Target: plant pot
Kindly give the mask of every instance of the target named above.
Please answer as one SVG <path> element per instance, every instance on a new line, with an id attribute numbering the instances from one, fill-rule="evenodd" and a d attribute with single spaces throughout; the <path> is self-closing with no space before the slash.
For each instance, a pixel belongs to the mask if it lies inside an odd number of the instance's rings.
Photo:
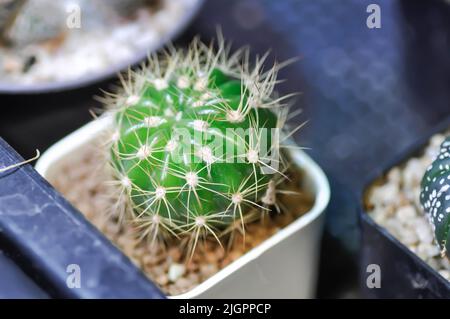
<path id="1" fill-rule="evenodd" d="M 161 34 L 159 39 L 153 43 L 149 43 L 146 47 L 138 48 L 128 57 L 112 64 L 105 68 L 84 74 L 76 78 L 50 82 L 28 84 L 26 83 L 9 83 L 4 81 L 0 81 L 0 94 L 9 95 L 31 95 L 31 96 L 76 90 L 85 88 L 89 86 L 115 78 L 118 73 L 130 67 L 138 64 L 146 58 L 150 52 L 155 52 L 171 41 L 177 38 L 195 17 L 202 7 L 204 0 L 197 0 L 191 2 L 189 6 L 183 8 L 182 13 L 176 21 L 172 21 L 171 28 L 167 30 L 164 34 Z M 89 24 L 89 19 L 93 19 L 93 12 L 85 15 Z"/>
<path id="2" fill-rule="evenodd" d="M 375 222 L 368 213 L 366 209 L 366 204 L 367 193 L 370 188 L 380 177 L 385 176 L 390 169 L 404 163 L 409 159 L 421 154 L 433 135 L 445 132 L 450 126 L 450 117 L 441 124 L 435 128 L 426 136 L 417 142 L 391 162 L 375 170 L 359 197 L 360 197 L 360 221 L 362 232 L 361 271 L 360 276 L 361 289 L 366 297 L 373 298 L 450 298 L 450 282 L 443 277 L 434 269 L 391 234 L 388 230 Z M 366 269 L 371 264 L 380 265 L 381 275 L 381 287 L 370 288 L 367 284 L 367 279 L 371 272 Z"/>
<path id="3" fill-rule="evenodd" d="M 330 193 L 328 182 L 325 175 L 315 162 L 304 153 L 293 149 L 290 153 L 294 163 L 304 171 L 305 183 L 314 196 L 314 204 L 310 211 L 303 215 L 268 239 L 239 258 L 188 292 L 171 298 L 312 298 L 315 294 L 320 246 L 324 217 L 324 213 L 329 201 Z M 36 165 L 37 171 L 44 177 L 51 180 L 60 166 L 64 164 L 68 159 L 76 157 L 85 146 L 96 141 L 101 133 L 111 126 L 111 118 L 105 117 L 90 123 L 76 131 L 57 143 L 44 153 Z"/>

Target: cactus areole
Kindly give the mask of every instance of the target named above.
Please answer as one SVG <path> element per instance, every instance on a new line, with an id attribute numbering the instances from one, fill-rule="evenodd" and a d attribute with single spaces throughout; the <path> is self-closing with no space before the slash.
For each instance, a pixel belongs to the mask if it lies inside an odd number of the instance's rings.
<path id="1" fill-rule="evenodd" d="M 438 155 L 434 162 L 429 167 L 422 180 L 420 200 L 424 210 L 427 212 L 429 219 L 434 229 L 436 240 L 440 247 L 443 254 L 446 254 L 449 258 L 450 240 L 450 135 L 442 144 Z"/>
<path id="2" fill-rule="evenodd" d="M 266 56 L 259 58 L 251 68 L 248 61 L 248 52 L 242 50 L 230 56 L 228 47 L 220 40 L 217 51 L 195 40 L 188 50 L 171 49 L 158 56 L 154 55 L 149 58 L 148 65 L 124 79 L 122 92 L 112 97 L 108 104 L 115 119 L 115 128 L 111 133 L 110 156 L 115 178 L 121 189 L 120 196 L 131 208 L 131 215 L 144 234 L 154 238 L 160 233 L 175 235 L 190 234 L 196 239 L 203 233 L 212 235 L 219 241 L 218 234 L 234 224 L 243 228 L 250 212 L 268 213 L 270 206 L 277 205 L 276 198 L 277 189 L 287 167 L 286 161 L 279 149 L 282 145 L 279 130 L 284 126 L 287 112 L 283 104 L 285 97 L 274 97 L 273 91 L 279 66 L 275 66 L 263 73 L 262 69 Z"/>

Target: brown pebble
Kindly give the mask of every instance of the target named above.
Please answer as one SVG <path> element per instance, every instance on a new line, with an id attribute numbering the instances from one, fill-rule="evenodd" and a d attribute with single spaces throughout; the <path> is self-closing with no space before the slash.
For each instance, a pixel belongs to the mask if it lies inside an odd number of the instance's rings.
<path id="1" fill-rule="evenodd" d="M 185 277 L 192 283 L 196 283 L 198 284 L 200 280 L 200 276 L 198 274 L 194 273 L 190 273 Z"/>
<path id="2" fill-rule="evenodd" d="M 218 269 L 217 265 L 213 264 L 208 264 L 206 265 L 201 265 L 200 268 L 200 274 L 204 277 L 202 278 L 207 278 L 211 276 L 217 272 L 218 270 Z"/>
<path id="3" fill-rule="evenodd" d="M 179 248 L 177 247 L 171 247 L 168 252 L 169 256 L 171 257 L 173 262 L 180 262 L 181 257 L 181 253 Z"/>
<path id="4" fill-rule="evenodd" d="M 186 263 L 186 269 L 190 272 L 194 272 L 198 270 L 199 268 L 199 264 L 196 262 L 191 262 L 193 261 Z"/>
<path id="5" fill-rule="evenodd" d="M 143 254 L 142 260 L 144 264 L 145 265 L 149 265 L 153 266 L 153 265 L 161 263 L 161 262 L 163 259 L 163 257 L 159 255 L 151 254 L 145 254 L 144 256 Z"/>
<path id="6" fill-rule="evenodd" d="M 206 262 L 209 263 L 213 263 L 217 261 L 218 259 L 217 255 L 212 251 L 208 251 L 207 253 L 206 251 L 204 257 Z"/>
<path id="7" fill-rule="evenodd" d="M 174 284 L 175 285 L 180 289 L 183 290 L 192 287 L 192 281 L 187 278 L 181 277 L 183 278 L 179 278 Z"/>
<path id="8" fill-rule="evenodd" d="M 163 286 L 168 284 L 169 280 L 167 275 L 163 274 L 161 275 L 156 278 L 156 283 L 157 281 L 158 285 Z"/>

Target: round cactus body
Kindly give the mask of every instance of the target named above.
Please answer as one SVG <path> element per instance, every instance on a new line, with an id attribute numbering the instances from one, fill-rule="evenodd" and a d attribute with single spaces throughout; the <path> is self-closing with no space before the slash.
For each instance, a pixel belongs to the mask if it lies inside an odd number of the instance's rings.
<path id="1" fill-rule="evenodd" d="M 422 191 L 421 192 L 420 198 L 423 208 L 427 213 L 435 232 L 436 239 L 441 248 L 442 252 L 449 255 L 450 241 L 450 136 L 448 136 L 441 146 L 440 152 L 434 162 L 429 167 L 423 178 L 421 186 Z"/>
<path id="2" fill-rule="evenodd" d="M 126 199 L 132 208 L 134 220 L 144 228 L 144 232 L 150 233 L 156 229 L 164 229 L 173 234 L 188 233 L 197 235 L 203 230 L 216 236 L 216 230 L 222 230 L 236 221 L 244 223 L 246 214 L 255 207 L 264 213 L 268 206 L 276 204 L 276 186 L 283 176 L 285 162 L 279 149 L 278 131 L 284 123 L 285 112 L 281 111 L 280 99 L 273 99 L 272 92 L 276 79 L 276 67 L 265 73 L 260 72 L 264 58 L 257 62 L 254 70 L 249 71 L 247 63 L 235 55 L 230 59 L 222 43 L 217 54 L 199 42 L 195 42 L 187 52 L 176 50 L 162 58 L 154 56 L 142 72 L 133 75 L 129 83 L 124 83 L 125 92 L 114 99 L 114 106 L 111 110 L 114 115 L 115 121 L 110 154 L 115 176 L 126 195 Z"/>

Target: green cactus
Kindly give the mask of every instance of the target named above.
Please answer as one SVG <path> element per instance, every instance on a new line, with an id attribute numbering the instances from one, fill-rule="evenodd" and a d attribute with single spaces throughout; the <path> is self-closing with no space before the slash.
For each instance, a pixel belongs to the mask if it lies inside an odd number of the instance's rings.
<path id="1" fill-rule="evenodd" d="M 450 244 L 450 159 L 450 136 L 442 143 L 440 152 L 434 162 L 428 168 L 423 178 L 421 185 L 421 191 L 420 200 L 423 208 L 427 213 L 434 230 L 436 239 L 441 249 L 443 255 L 446 254 L 449 258 Z"/>
<path id="2" fill-rule="evenodd" d="M 282 152 L 278 152 L 280 146 L 279 129 L 284 127 L 287 113 L 284 101 L 288 96 L 275 98 L 273 91 L 280 65 L 275 65 L 266 72 L 261 71 L 267 55 L 257 60 L 253 68 L 249 68 L 248 51 L 240 50 L 233 55 L 229 54 L 230 48 L 220 39 L 217 51 L 195 39 L 187 51 L 171 48 L 161 56 L 152 55 L 146 66 L 123 81 L 124 90 L 109 101 L 115 122 L 110 145 L 111 162 L 117 182 L 120 186 L 122 197 L 131 208 L 133 219 L 142 230 L 144 237 L 155 239 L 161 234 L 178 236 L 186 234 L 190 236 L 195 246 L 199 236 L 212 235 L 220 242 L 219 234 L 229 228 L 238 225 L 242 230 L 252 208 L 258 208 L 260 215 L 265 214 L 273 204 L 278 207 L 276 200 L 277 186 L 283 179 L 287 164 Z"/>

